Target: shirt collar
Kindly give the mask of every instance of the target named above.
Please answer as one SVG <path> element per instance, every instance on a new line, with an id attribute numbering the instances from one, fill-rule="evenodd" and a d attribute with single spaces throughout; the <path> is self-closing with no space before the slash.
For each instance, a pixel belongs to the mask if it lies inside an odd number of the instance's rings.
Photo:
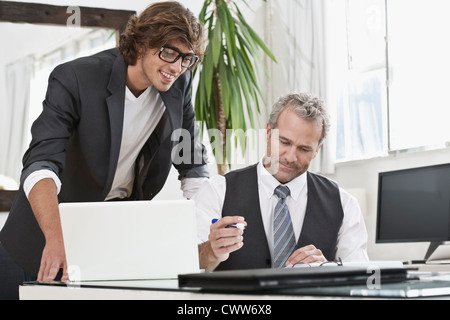
<path id="1" fill-rule="evenodd" d="M 266 169 L 263 164 L 263 159 L 258 164 L 257 168 L 258 174 L 258 182 L 260 190 L 269 198 L 274 195 L 274 191 L 281 183 L 271 174 Z M 297 201 L 303 189 L 307 187 L 307 174 L 306 172 L 285 185 L 290 188 L 291 193 L 291 197 L 296 201 Z"/>
<path id="2" fill-rule="evenodd" d="M 153 86 L 148 87 L 139 97 L 134 96 L 134 95 L 128 87 L 127 85 L 126 88 L 126 100 L 130 102 L 135 103 L 139 101 L 144 101 L 150 94 L 153 90 Z"/>

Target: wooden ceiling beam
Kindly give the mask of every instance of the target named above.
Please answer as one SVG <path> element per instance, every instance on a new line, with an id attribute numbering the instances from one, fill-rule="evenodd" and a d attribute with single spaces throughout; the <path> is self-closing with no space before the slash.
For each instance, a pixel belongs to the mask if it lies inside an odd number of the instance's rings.
<path id="1" fill-rule="evenodd" d="M 0 22 L 25 23 L 47 25 L 66 25 L 70 26 L 74 18 L 79 18 L 79 22 L 76 21 L 77 25 L 84 27 L 93 27 L 113 29 L 119 31 L 119 33 L 123 32 L 130 17 L 137 12 L 133 11 L 123 10 L 115 10 L 102 8 L 82 7 L 59 6 L 44 4 L 4 1 L 0 1 Z M 73 15 L 78 14 L 78 16 Z"/>

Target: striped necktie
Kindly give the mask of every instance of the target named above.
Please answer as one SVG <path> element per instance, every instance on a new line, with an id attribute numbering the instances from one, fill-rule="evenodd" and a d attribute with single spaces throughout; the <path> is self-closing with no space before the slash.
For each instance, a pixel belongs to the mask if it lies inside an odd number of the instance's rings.
<path id="1" fill-rule="evenodd" d="M 285 263 L 293 252 L 296 246 L 295 237 L 290 215 L 286 202 L 286 198 L 290 195 L 290 191 L 288 187 L 281 185 L 275 189 L 275 195 L 277 195 L 279 199 L 274 212 L 274 249 L 273 268 L 281 268 L 285 267 Z"/>

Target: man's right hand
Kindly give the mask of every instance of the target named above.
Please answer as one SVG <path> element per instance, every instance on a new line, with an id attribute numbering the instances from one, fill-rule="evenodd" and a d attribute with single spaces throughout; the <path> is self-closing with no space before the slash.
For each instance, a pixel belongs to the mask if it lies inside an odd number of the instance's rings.
<path id="1" fill-rule="evenodd" d="M 230 253 L 234 252 L 242 248 L 243 244 L 243 235 L 244 231 L 240 229 L 236 228 L 227 228 L 227 226 L 235 224 L 240 223 L 247 225 L 243 217 L 225 217 L 220 220 L 211 226 L 210 230 L 209 241 L 214 254 L 217 259 L 221 262 L 226 261 L 229 257 Z"/>
<path id="2" fill-rule="evenodd" d="M 44 235 L 46 240 L 46 244 L 43 251 L 40 268 L 37 280 L 46 282 L 53 281 L 56 277 L 60 269 L 63 269 L 62 282 L 68 279 L 66 258 L 59 212 L 57 193 L 57 187 L 52 179 L 44 179 L 36 183 L 29 194 L 29 201 L 35 216 Z"/>
<path id="3" fill-rule="evenodd" d="M 226 217 L 211 225 L 210 231 L 209 241 L 199 246 L 200 264 L 201 268 L 207 271 L 212 271 L 216 269 L 220 263 L 225 261 L 229 258 L 230 254 L 242 248 L 244 244 L 243 241 L 243 237 L 244 231 L 237 228 L 227 228 L 227 226 L 240 223 L 248 226 L 243 217 Z"/>
<path id="4" fill-rule="evenodd" d="M 68 281 L 67 265 L 64 245 L 61 237 L 61 240 L 56 239 L 47 241 L 43 251 L 39 273 L 36 281 L 43 282 L 50 282 L 54 280 L 57 276 L 61 268 L 63 271 L 61 281 Z"/>

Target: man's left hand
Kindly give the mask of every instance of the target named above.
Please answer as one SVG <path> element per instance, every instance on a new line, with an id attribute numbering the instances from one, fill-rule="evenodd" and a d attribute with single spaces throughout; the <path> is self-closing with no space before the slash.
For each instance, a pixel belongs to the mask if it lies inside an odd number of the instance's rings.
<path id="1" fill-rule="evenodd" d="M 301 264 L 308 263 L 308 264 L 315 263 L 322 263 L 327 262 L 327 260 L 324 256 L 321 250 L 316 248 L 313 244 L 308 246 L 304 247 L 295 251 L 287 261 L 285 266 L 289 267 L 297 264 Z"/>

